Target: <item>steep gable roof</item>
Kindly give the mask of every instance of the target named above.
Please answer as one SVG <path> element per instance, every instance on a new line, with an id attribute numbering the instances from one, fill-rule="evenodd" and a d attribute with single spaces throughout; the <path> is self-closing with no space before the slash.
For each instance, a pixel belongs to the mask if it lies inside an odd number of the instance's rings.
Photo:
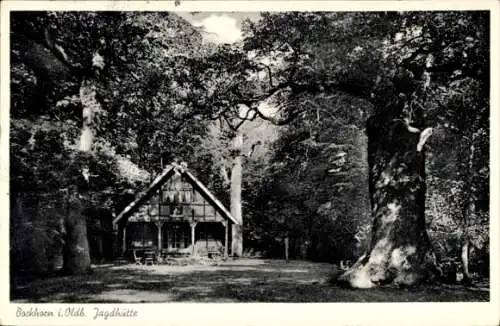
<path id="1" fill-rule="evenodd" d="M 192 174 L 183 167 L 177 164 L 173 163 L 166 167 L 162 173 L 143 191 L 137 194 L 135 199 L 129 205 L 125 207 L 113 221 L 115 227 L 120 220 L 129 216 L 135 212 L 143 203 L 151 197 L 153 193 L 163 185 L 171 177 L 176 173 L 178 173 L 188 179 L 192 184 L 211 205 L 215 207 L 224 218 L 230 220 L 236 224 L 240 224 L 217 198 Z"/>

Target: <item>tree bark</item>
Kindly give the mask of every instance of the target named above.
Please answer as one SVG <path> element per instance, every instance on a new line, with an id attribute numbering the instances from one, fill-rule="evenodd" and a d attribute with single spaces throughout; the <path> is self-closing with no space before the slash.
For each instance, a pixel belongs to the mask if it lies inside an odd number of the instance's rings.
<path id="1" fill-rule="evenodd" d="M 473 125 L 472 135 L 470 137 L 469 155 L 467 165 L 468 172 L 467 177 L 466 191 L 468 191 L 465 210 L 463 218 L 462 246 L 461 251 L 461 255 L 463 278 L 463 283 L 467 284 L 471 283 L 472 279 L 469 270 L 469 263 L 470 241 L 469 229 L 470 221 L 476 213 L 475 200 L 475 194 L 474 177 L 475 143 L 478 136 L 476 129 L 479 118 L 477 118 Z"/>
<path id="2" fill-rule="evenodd" d="M 463 274 L 463 278 L 462 282 L 465 284 L 470 284 L 471 282 L 471 276 L 469 270 L 469 253 L 470 249 L 469 244 L 469 240 L 465 239 L 463 242 L 461 250 L 462 270 Z"/>
<path id="3" fill-rule="evenodd" d="M 240 224 L 232 224 L 232 236 L 231 251 L 233 256 L 241 257 L 243 253 L 243 231 L 242 202 L 241 200 L 242 184 L 243 157 L 241 153 L 243 141 L 243 135 L 239 133 L 233 138 L 233 164 L 231 172 L 230 210 L 232 215 Z"/>
<path id="4" fill-rule="evenodd" d="M 70 199 L 68 203 L 68 213 L 66 218 L 64 227 L 65 231 L 64 262 L 64 270 L 69 274 L 74 275 L 87 273 L 90 268 L 90 258 L 88 241 L 87 236 L 87 222 L 83 214 L 83 209 L 79 198 L 77 198 L 78 194 L 70 194 Z"/>
<path id="5" fill-rule="evenodd" d="M 287 235 L 284 240 L 285 252 L 285 263 L 289 264 L 289 236 Z"/>
<path id="6" fill-rule="evenodd" d="M 410 127 L 403 120 L 389 120 L 383 116 L 374 116 L 369 119 L 367 124 L 369 172 L 369 189 L 373 222 L 371 243 L 367 253 L 360 258 L 352 267 L 339 277 L 339 281 L 348 283 L 351 287 L 362 288 L 370 288 L 380 284 L 389 283 L 401 285 L 415 285 L 425 280 L 432 266 L 432 251 L 426 230 L 424 213 L 426 184 L 425 179 L 425 159 L 419 131 Z"/>
<path id="7" fill-rule="evenodd" d="M 102 111 L 101 105 L 99 103 L 96 98 L 96 92 L 94 84 L 89 80 L 84 80 L 81 85 L 79 93 L 82 106 L 82 115 L 83 121 L 80 138 L 80 145 L 79 150 L 83 152 L 90 152 L 92 148 L 94 138 L 96 134 L 97 121 Z"/>

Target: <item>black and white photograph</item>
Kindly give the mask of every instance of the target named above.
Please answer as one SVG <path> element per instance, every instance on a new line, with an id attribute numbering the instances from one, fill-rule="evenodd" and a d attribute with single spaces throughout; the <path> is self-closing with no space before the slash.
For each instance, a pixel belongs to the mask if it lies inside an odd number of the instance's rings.
<path id="1" fill-rule="evenodd" d="M 8 73 L 1 77 L 8 86 L 8 108 L 2 107 L 2 136 L 8 135 L 8 171 L 2 166 L 7 192 L 3 225 L 8 231 L 8 299 L 17 317 L 84 317 L 118 322 L 134 314 L 120 304 L 139 309 L 145 303 L 492 303 L 492 265 L 498 258 L 490 254 L 493 236 L 489 212 L 496 199 L 491 192 L 493 141 L 490 133 L 493 89 L 491 64 L 492 20 L 499 18 L 488 9 L 452 10 L 264 10 L 184 10 L 182 0 L 166 10 L 115 9 L 10 10 L 3 59 L 9 60 Z M 65 310 L 39 308 L 41 304 L 65 304 Z"/>

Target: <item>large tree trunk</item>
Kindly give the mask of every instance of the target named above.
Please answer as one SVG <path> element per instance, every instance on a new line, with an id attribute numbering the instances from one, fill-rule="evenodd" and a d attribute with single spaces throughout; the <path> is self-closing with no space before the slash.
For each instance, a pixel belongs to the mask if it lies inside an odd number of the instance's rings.
<path id="1" fill-rule="evenodd" d="M 75 199 L 78 194 L 83 189 L 79 189 L 69 195 L 71 198 L 66 219 L 64 223 L 65 231 L 64 266 L 65 271 L 70 274 L 79 274 L 89 272 L 91 263 L 87 233 L 87 221 L 80 203 L 79 199 Z M 79 150 L 85 154 L 91 152 L 96 132 L 97 122 L 102 111 L 101 106 L 96 98 L 96 91 L 94 83 L 90 80 L 84 80 L 81 85 L 79 94 L 82 107 L 82 115 L 83 121 L 80 138 Z M 90 172 L 87 167 L 83 166 L 81 173 L 88 184 Z"/>
<path id="2" fill-rule="evenodd" d="M 234 156 L 231 174 L 230 209 L 232 215 L 240 224 L 232 224 L 232 235 L 231 252 L 233 256 L 241 257 L 243 253 L 243 231 L 242 224 L 243 226 L 242 207 L 241 195 L 242 189 L 242 180 L 243 158 L 241 153 L 243 140 L 243 135 L 240 133 L 235 136 L 233 143 Z"/>
<path id="3" fill-rule="evenodd" d="M 340 281 L 347 282 L 350 286 L 360 288 L 370 288 L 379 284 L 390 283 L 402 285 L 415 285 L 422 281 L 428 276 L 428 272 L 432 266 L 430 244 L 426 230 L 424 213 L 425 207 L 425 160 L 420 139 L 420 132 L 410 127 L 402 120 L 387 121 L 385 117 L 371 117 L 368 122 L 367 128 L 368 138 L 369 184 L 372 214 L 374 219 L 372 231 L 372 239 L 368 252 L 355 264 L 340 277 Z"/>
<path id="4" fill-rule="evenodd" d="M 82 80 L 80 75 L 75 75 L 71 68 L 71 63 L 67 60 L 64 49 L 54 43 L 47 28 L 44 34 L 45 40 L 37 40 L 41 43 L 29 41 L 23 36 L 15 37 L 22 42 L 14 42 L 13 46 L 20 49 L 23 60 L 36 74 L 38 79 L 43 81 L 43 88 L 39 90 L 44 94 L 43 102 L 38 104 L 47 108 L 55 107 L 57 99 L 61 99 L 65 96 L 72 95 L 78 88 L 82 111 L 83 123 L 80 138 L 80 152 L 87 153 L 91 151 L 96 131 L 97 122 L 102 109 L 96 97 L 95 79 Z M 63 264 L 66 270 L 71 273 L 77 273 L 89 270 L 90 262 L 87 236 L 86 221 L 81 210 L 70 209 L 68 216 L 62 222 L 66 233 L 63 251 L 64 260 Z M 92 59 L 92 69 L 96 76 L 104 66 L 104 59 L 96 51 Z M 36 110 L 32 108 L 34 112 L 43 112 L 38 109 Z"/>
<path id="5" fill-rule="evenodd" d="M 70 194 L 70 199 L 68 203 L 68 213 L 64 225 L 65 234 L 64 259 L 64 269 L 69 275 L 82 274 L 87 273 L 90 269 L 90 258 L 88 241 L 87 236 L 87 222 L 83 214 L 83 207 L 77 194 L 75 193 Z"/>

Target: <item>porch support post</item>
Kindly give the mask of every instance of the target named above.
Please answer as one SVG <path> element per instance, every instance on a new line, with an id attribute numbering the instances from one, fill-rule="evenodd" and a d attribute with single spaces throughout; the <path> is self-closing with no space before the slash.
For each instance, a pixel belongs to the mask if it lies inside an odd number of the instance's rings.
<path id="1" fill-rule="evenodd" d="M 123 229 L 122 246 L 122 254 L 124 254 L 126 250 L 126 229 L 127 225 L 126 223 Z"/>
<path id="2" fill-rule="evenodd" d="M 155 223 L 158 229 L 158 236 L 157 234 L 158 240 L 158 250 L 161 250 L 162 248 L 162 227 L 164 223 L 163 221 L 157 221 Z"/>
<path id="3" fill-rule="evenodd" d="M 195 228 L 197 224 L 197 222 L 190 222 L 191 232 L 191 238 L 192 254 L 194 257 L 195 253 Z"/>
<path id="4" fill-rule="evenodd" d="M 228 241 L 229 237 L 228 236 L 229 222 L 226 220 L 221 222 L 224 226 L 225 230 L 225 234 L 224 251 L 224 258 L 227 259 L 228 257 Z"/>

